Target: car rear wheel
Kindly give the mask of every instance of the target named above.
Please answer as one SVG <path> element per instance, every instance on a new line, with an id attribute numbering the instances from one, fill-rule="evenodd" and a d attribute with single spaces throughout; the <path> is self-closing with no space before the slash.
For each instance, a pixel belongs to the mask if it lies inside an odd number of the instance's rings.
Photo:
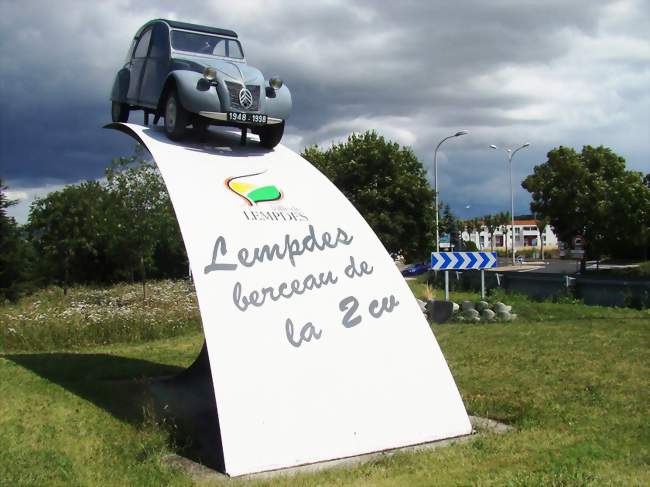
<path id="1" fill-rule="evenodd" d="M 169 92 L 165 102 L 165 112 L 164 116 L 165 120 L 164 126 L 166 134 L 170 139 L 176 141 L 182 139 L 186 132 L 187 126 L 189 122 L 189 114 L 182 105 L 178 96 L 177 91 L 174 89 Z"/>
<path id="2" fill-rule="evenodd" d="M 116 101 L 112 101 L 111 109 L 112 121 L 115 122 L 120 122 L 124 123 L 128 121 L 129 114 L 130 110 L 128 104 L 122 103 Z"/>
<path id="3" fill-rule="evenodd" d="M 284 127 L 284 121 L 278 124 L 268 125 L 259 129 L 260 144 L 264 147 L 271 149 L 278 145 L 283 137 Z"/>

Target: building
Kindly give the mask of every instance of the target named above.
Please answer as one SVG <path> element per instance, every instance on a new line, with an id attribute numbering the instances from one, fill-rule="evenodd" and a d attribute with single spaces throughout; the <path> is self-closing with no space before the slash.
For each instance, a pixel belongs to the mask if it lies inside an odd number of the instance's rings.
<path id="1" fill-rule="evenodd" d="M 522 249 L 535 247 L 540 248 L 540 233 L 536 225 L 536 220 L 532 219 L 515 219 L 515 249 Z M 471 241 L 475 243 L 479 249 L 490 249 L 492 246 L 490 240 L 491 236 L 484 225 L 480 231 L 474 231 L 470 234 L 466 231 L 462 231 L 462 238 L 466 241 Z M 495 249 L 510 248 L 512 239 L 511 234 L 511 225 L 496 228 L 493 236 Z M 550 225 L 547 225 L 542 234 L 545 248 L 552 249 L 558 247 L 558 240 Z"/>

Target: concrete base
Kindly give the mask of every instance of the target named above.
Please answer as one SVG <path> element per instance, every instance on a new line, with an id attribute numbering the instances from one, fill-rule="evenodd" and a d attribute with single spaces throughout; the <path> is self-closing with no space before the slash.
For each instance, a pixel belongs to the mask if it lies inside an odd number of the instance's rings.
<path id="1" fill-rule="evenodd" d="M 166 463 L 186 470 L 197 481 L 202 481 L 229 478 L 225 473 L 217 407 L 214 396 L 209 359 L 205 343 L 196 361 L 186 370 L 174 377 L 157 380 L 148 384 L 148 392 L 154 406 L 156 416 L 173 425 L 174 440 L 179 448 L 179 454 L 165 456 Z M 513 428 L 485 418 L 469 416 L 474 430 L 470 435 L 339 459 L 247 475 L 238 478 L 260 479 L 353 466 L 399 452 L 412 452 L 443 447 L 462 442 L 470 441 L 482 432 L 504 433 Z"/>
<path id="2" fill-rule="evenodd" d="M 484 433 L 491 433 L 502 434 L 514 429 L 513 427 L 485 418 L 470 416 L 470 420 L 474 429 L 473 433 L 469 435 L 410 446 L 339 459 L 263 472 L 237 477 L 237 479 L 258 480 L 287 476 L 291 476 L 304 473 L 312 473 L 335 468 L 346 468 L 386 457 L 396 453 L 413 452 L 436 449 L 470 441 Z M 168 455 L 163 459 L 167 464 L 184 470 L 197 482 L 201 482 L 227 479 L 229 476 L 223 473 L 179 455 Z"/>

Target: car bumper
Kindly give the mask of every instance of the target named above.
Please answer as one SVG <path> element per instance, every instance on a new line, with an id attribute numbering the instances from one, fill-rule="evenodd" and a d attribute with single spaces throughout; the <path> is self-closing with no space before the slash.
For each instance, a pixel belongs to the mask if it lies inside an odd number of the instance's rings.
<path id="1" fill-rule="evenodd" d="M 226 112 L 199 111 L 199 115 L 210 119 L 224 122 L 228 121 Z M 268 117 L 267 115 L 267 125 L 276 124 L 282 123 L 284 121 L 280 118 Z"/>

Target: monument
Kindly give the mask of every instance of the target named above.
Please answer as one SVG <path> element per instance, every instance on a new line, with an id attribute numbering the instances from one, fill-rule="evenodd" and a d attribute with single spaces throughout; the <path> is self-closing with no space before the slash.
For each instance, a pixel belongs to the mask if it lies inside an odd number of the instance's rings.
<path id="1" fill-rule="evenodd" d="M 205 337 L 218 420 L 215 448 L 219 448 L 225 473 L 235 476 L 354 456 L 470 434 L 471 426 L 453 377 L 432 332 L 415 299 L 392 260 L 368 224 L 337 188 L 306 160 L 282 144 L 270 151 L 252 143 L 240 147 L 238 138 L 178 143 L 170 142 L 160 129 L 130 124 L 110 124 L 144 143 L 158 165 L 171 197 L 193 273 Z"/>

